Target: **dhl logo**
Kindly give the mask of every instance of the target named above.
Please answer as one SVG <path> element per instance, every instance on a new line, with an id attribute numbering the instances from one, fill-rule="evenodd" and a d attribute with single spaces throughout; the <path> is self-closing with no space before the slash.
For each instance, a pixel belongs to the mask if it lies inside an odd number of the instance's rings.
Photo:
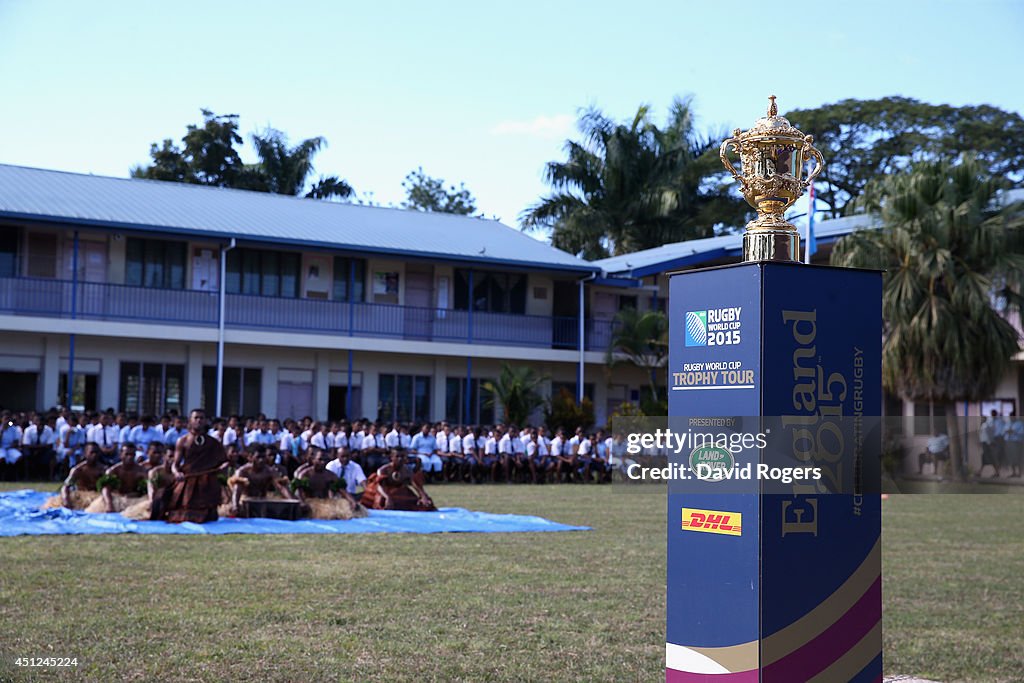
<path id="1" fill-rule="evenodd" d="M 741 536 L 742 532 L 742 515 L 739 513 L 700 509 L 682 508 L 682 529 L 686 530 L 728 535 Z"/>

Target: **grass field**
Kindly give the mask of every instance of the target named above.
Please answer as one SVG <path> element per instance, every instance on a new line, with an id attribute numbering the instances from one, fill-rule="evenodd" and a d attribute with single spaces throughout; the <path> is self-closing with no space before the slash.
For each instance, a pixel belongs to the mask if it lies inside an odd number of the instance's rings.
<path id="1" fill-rule="evenodd" d="M 430 491 L 438 504 L 499 512 L 540 514 L 557 521 L 594 526 L 594 531 L 565 533 L 326 536 L 67 536 L 0 539 L 0 680 L 181 681 L 663 681 L 664 624 L 664 499 L 656 495 L 624 494 L 593 486 L 436 486 Z M 892 497 L 884 503 L 885 641 L 886 674 L 916 674 L 942 681 L 1024 681 L 1024 496 L 913 495 Z M 78 657 L 78 669 L 27 672 L 12 666 L 15 657 Z"/>

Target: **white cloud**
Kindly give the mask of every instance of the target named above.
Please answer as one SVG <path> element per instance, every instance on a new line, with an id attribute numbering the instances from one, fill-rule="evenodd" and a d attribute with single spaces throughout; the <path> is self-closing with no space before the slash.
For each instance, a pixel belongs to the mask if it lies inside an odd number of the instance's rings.
<path id="1" fill-rule="evenodd" d="M 559 114 L 552 116 L 540 115 L 530 120 L 520 121 L 511 120 L 500 122 L 491 129 L 492 134 L 505 135 L 521 135 L 543 139 L 558 139 L 567 137 L 573 130 L 575 119 L 574 115 L 564 114 Z"/>

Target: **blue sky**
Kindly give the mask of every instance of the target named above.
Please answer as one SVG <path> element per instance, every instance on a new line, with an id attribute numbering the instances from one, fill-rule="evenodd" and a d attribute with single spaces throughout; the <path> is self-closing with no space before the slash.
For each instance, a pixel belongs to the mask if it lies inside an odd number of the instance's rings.
<path id="1" fill-rule="evenodd" d="M 200 108 L 240 115 L 244 133 L 272 124 L 296 139 L 323 134 L 330 145 L 317 159 L 317 172 L 344 176 L 362 196 L 384 204 L 401 202 L 403 176 L 417 166 L 450 182 L 465 181 L 483 211 L 516 226 L 518 214 L 547 191 L 541 177 L 545 162 L 558 158 L 580 107 L 594 104 L 616 118 L 628 118 L 640 103 L 651 103 L 660 119 L 674 96 L 693 94 L 701 127 L 746 126 L 763 113 L 767 94 L 778 94 L 780 109 L 811 107 L 841 99 L 900 95 L 957 105 L 985 103 L 1024 112 L 1024 2 L 1016 0 L 764 3 L 760 2 L 433 2 L 139 2 L 0 0 L 0 162 L 116 176 L 147 160 L 150 142 L 181 137 L 188 123 L 200 121 Z"/>

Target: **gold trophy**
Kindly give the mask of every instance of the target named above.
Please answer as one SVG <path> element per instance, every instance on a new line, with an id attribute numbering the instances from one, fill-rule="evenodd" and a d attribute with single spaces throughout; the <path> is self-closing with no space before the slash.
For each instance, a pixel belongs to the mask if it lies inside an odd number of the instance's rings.
<path id="1" fill-rule="evenodd" d="M 778 113 L 774 95 L 772 95 L 766 117 L 757 120 L 752 128 L 744 132 L 737 128 L 721 145 L 720 157 L 725 167 L 741 185 L 742 194 L 748 203 L 757 210 L 757 218 L 746 225 L 743 240 L 743 261 L 770 261 L 799 262 L 799 236 L 795 226 L 785 220 L 782 215 L 803 193 L 823 169 L 824 161 L 821 153 L 812 145 L 813 136 L 804 134 Z M 730 148 L 737 149 L 744 174 L 740 174 L 729 160 L 727 154 Z M 803 179 L 805 158 L 814 158 L 817 164 L 807 177 Z"/>

